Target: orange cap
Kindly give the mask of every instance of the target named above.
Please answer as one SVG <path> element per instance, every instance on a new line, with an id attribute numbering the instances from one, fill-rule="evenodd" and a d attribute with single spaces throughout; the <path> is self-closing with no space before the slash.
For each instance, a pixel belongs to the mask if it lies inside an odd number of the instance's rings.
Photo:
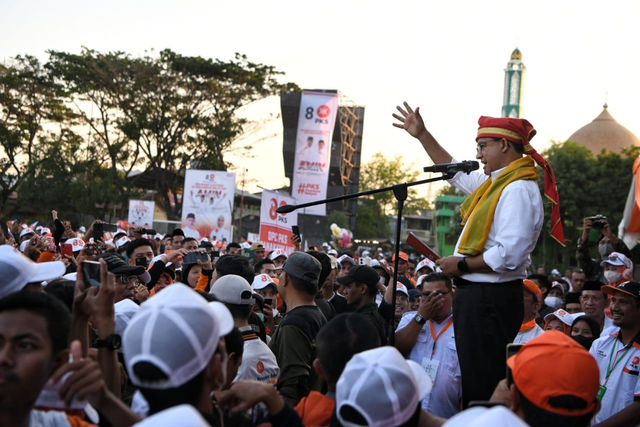
<path id="1" fill-rule="evenodd" d="M 399 254 L 399 258 L 407 262 L 409 261 L 408 255 L 404 252 L 400 251 Z M 392 261 L 395 261 L 395 253 L 392 258 Z"/>
<path id="2" fill-rule="evenodd" d="M 532 293 L 537 299 L 540 304 L 542 301 L 542 294 L 539 288 L 535 282 L 531 280 L 527 279 L 524 279 L 523 283 L 524 287 L 524 289 Z"/>
<path id="3" fill-rule="evenodd" d="M 593 356 L 574 340 L 558 331 L 547 331 L 525 344 L 519 352 L 507 360 L 507 364 L 512 370 L 514 382 L 519 391 L 532 403 L 537 407 L 553 413 L 569 416 L 578 416 L 587 414 L 593 411 L 596 405 L 596 398 L 599 388 L 599 368 Z M 555 407 L 550 404 L 548 400 L 565 395 L 571 395 L 583 399 L 588 405 L 583 409 L 573 410 Z M 543 371 L 547 375 L 539 375 Z"/>

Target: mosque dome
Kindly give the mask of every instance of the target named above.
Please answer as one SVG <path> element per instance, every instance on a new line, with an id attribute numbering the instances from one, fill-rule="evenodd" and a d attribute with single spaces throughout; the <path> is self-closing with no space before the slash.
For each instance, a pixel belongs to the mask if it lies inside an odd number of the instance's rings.
<path id="1" fill-rule="evenodd" d="M 617 122 L 609 112 L 607 104 L 605 104 L 602 112 L 590 123 L 581 128 L 567 139 L 581 145 L 587 148 L 597 155 L 604 149 L 613 152 L 620 153 L 623 148 L 633 146 L 640 146 L 640 140 L 629 130 Z"/>

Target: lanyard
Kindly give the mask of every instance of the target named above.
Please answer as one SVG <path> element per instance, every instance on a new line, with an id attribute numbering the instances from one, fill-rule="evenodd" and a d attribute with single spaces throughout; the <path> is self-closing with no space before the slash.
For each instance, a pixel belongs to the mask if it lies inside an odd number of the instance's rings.
<path id="1" fill-rule="evenodd" d="M 435 333 L 435 329 L 433 325 L 433 321 L 429 321 L 431 334 L 434 341 L 433 347 L 432 349 L 431 360 L 435 354 L 435 350 L 437 341 L 442 334 L 451 326 L 453 322 L 453 318 L 451 318 L 440 332 L 436 335 Z"/>
<path id="2" fill-rule="evenodd" d="M 613 345 L 609 360 L 608 366 L 606 374 L 604 387 L 606 386 L 609 378 L 612 372 L 619 363 L 625 356 L 629 350 L 631 346 L 627 345 L 616 352 L 616 356 L 613 360 L 613 367 L 611 367 L 612 360 L 615 349 L 617 346 L 618 339 L 617 338 Z M 619 359 L 618 356 L 621 350 L 625 350 L 621 357 Z"/>

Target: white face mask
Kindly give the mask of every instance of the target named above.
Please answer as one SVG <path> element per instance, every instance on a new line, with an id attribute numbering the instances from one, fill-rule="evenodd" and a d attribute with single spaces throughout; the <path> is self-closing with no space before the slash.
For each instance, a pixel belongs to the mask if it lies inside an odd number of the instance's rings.
<path id="1" fill-rule="evenodd" d="M 546 305 L 554 309 L 556 309 L 560 308 L 563 302 L 559 297 L 549 296 L 547 297 L 546 297 L 544 301 Z"/>
<path id="2" fill-rule="evenodd" d="M 613 283 L 617 282 L 620 278 L 621 277 L 621 273 L 617 271 L 613 270 L 608 270 L 610 271 L 605 271 L 604 276 L 608 283 Z"/>

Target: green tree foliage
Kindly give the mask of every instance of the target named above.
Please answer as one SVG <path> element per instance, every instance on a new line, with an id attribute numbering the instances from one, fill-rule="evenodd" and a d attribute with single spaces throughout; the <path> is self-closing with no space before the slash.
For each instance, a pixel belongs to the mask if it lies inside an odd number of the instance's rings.
<path id="1" fill-rule="evenodd" d="M 389 228 L 387 215 L 393 215 L 397 213 L 397 207 L 393 192 L 389 191 L 365 197 L 359 199 L 355 236 L 360 239 L 389 237 L 391 233 Z M 406 164 L 400 155 L 390 160 L 381 153 L 377 153 L 361 168 L 360 183 L 360 190 L 365 191 L 418 180 L 419 172 L 413 170 L 413 164 Z M 418 195 L 417 187 L 410 187 L 408 191 L 408 197 L 403 210 L 404 214 L 416 214 L 429 208 L 429 202 Z"/>
<path id="2" fill-rule="evenodd" d="M 555 143 L 541 155 L 551 164 L 554 171 L 560 196 L 560 203 L 566 247 L 562 247 L 549 236 L 549 226 L 551 207 L 545 197 L 545 223 L 537 246 L 533 253 L 534 259 L 537 263 L 556 266 L 562 265 L 569 266 L 575 258 L 575 244 L 582 231 L 582 224 L 585 217 L 601 214 L 607 217 L 614 233 L 617 233 L 617 228 L 621 220 L 632 177 L 632 165 L 639 152 L 638 147 L 633 147 L 620 154 L 604 151 L 595 157 L 589 149 L 569 141 L 562 143 Z M 540 168 L 538 181 L 541 192 L 544 188 L 544 177 Z"/>

